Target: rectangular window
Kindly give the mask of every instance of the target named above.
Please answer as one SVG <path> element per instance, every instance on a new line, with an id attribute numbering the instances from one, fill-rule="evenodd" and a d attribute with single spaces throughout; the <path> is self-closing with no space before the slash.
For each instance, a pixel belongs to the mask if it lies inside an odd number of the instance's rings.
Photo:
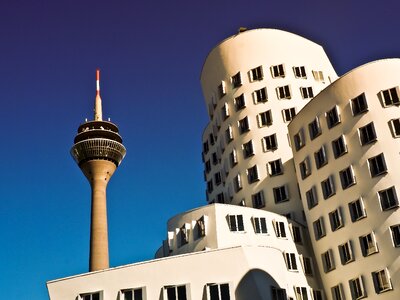
<path id="1" fill-rule="evenodd" d="M 368 163 L 370 171 L 371 177 L 376 177 L 387 173 L 387 169 L 383 153 L 380 154 L 374 157 L 368 159 Z"/>
<path id="2" fill-rule="evenodd" d="M 307 288 L 305 287 L 295 287 L 295 290 L 296 300 L 306 300 L 310 299 L 308 297 Z"/>
<path id="3" fill-rule="evenodd" d="M 296 257 L 294 253 L 285 253 L 285 259 L 288 271 L 289 270 L 297 270 L 297 266 Z"/>
<path id="4" fill-rule="evenodd" d="M 233 181 L 234 185 L 234 189 L 236 193 L 242 189 L 242 185 L 241 178 L 240 174 L 236 174 L 238 175 L 234 177 Z"/>
<path id="5" fill-rule="evenodd" d="M 122 290 L 121 293 L 123 297 L 122 296 L 122 300 L 143 300 L 143 288 L 139 288 L 137 289 L 130 289 Z"/>
<path id="6" fill-rule="evenodd" d="M 207 183 L 207 192 L 210 193 L 213 191 L 213 181 L 211 180 L 210 179 Z"/>
<path id="7" fill-rule="evenodd" d="M 398 224 L 390 227 L 393 243 L 394 247 L 400 247 L 400 224 Z"/>
<path id="8" fill-rule="evenodd" d="M 187 300 L 187 298 L 186 285 L 181 285 L 177 286 L 165 286 L 164 289 L 164 295 L 166 300 Z"/>
<path id="9" fill-rule="evenodd" d="M 322 291 L 320 290 L 314 290 L 312 291 L 313 299 L 314 300 L 324 300 L 324 299 L 322 295 Z"/>
<path id="10" fill-rule="evenodd" d="M 80 295 L 80 299 L 85 300 L 102 300 L 102 292 L 93 292 L 95 293 L 90 293 L 82 294 Z"/>
<path id="11" fill-rule="evenodd" d="M 291 94 L 289 85 L 284 85 L 286 86 L 278 87 L 277 86 L 276 91 L 277 93 L 278 99 L 291 99 Z"/>
<path id="12" fill-rule="evenodd" d="M 234 148 L 230 154 L 230 163 L 232 169 L 238 162 L 237 155 L 237 153 L 235 149 Z"/>
<path id="13" fill-rule="evenodd" d="M 235 232 L 244 232 L 243 216 L 241 215 L 229 215 L 229 225 L 230 231 Z"/>
<path id="14" fill-rule="evenodd" d="M 217 165 L 219 162 L 217 155 L 217 153 L 215 152 L 213 153 L 212 154 L 212 161 L 213 165 Z"/>
<path id="15" fill-rule="evenodd" d="M 226 96 L 226 90 L 225 83 L 223 80 L 220 85 L 218 87 L 218 93 L 220 100 L 225 94 Z"/>
<path id="16" fill-rule="evenodd" d="M 283 174 L 283 168 L 282 164 L 281 159 L 279 159 L 272 161 L 268 162 L 267 166 L 269 175 L 271 176 L 275 176 Z"/>
<path id="17" fill-rule="evenodd" d="M 323 145 L 318 151 L 314 153 L 315 162 L 316 164 L 316 168 L 319 169 L 328 163 L 327 154 L 326 156 L 325 146 Z"/>
<path id="18" fill-rule="evenodd" d="M 390 290 L 392 290 L 392 286 L 389 273 L 387 269 L 385 267 L 385 269 L 378 271 L 372 273 L 372 275 L 375 287 L 376 293 L 380 294 L 381 293 Z"/>
<path id="19" fill-rule="evenodd" d="M 309 126 L 309 131 L 310 139 L 312 140 L 314 139 L 322 133 L 320 125 L 319 119 L 320 118 L 316 117 L 315 118 L 310 124 L 309 122 L 308 128 Z"/>
<path id="20" fill-rule="evenodd" d="M 273 125 L 272 124 L 272 115 L 271 110 L 268 110 L 258 114 L 258 122 L 260 127 L 269 126 Z"/>
<path id="21" fill-rule="evenodd" d="M 292 224 L 290 227 L 291 229 L 293 240 L 295 243 L 302 244 L 302 239 L 301 228 L 298 226 Z"/>
<path id="22" fill-rule="evenodd" d="M 348 152 L 344 137 L 343 135 L 337 139 L 333 141 L 332 140 L 332 145 L 334 156 L 336 159 Z"/>
<path id="23" fill-rule="evenodd" d="M 243 154 L 244 158 L 246 158 L 250 157 L 254 155 L 253 144 L 251 139 L 250 141 L 242 145 L 243 149 Z"/>
<path id="24" fill-rule="evenodd" d="M 249 184 L 253 183 L 260 180 L 259 179 L 259 178 L 257 165 L 254 165 L 254 166 L 248 169 L 247 170 L 247 176 Z"/>
<path id="25" fill-rule="evenodd" d="M 301 67 L 293 67 L 294 73 L 296 78 L 306 78 L 306 74 L 305 67 L 303 66 L 299 66 Z"/>
<path id="26" fill-rule="evenodd" d="M 221 174 L 220 172 L 216 172 L 214 176 L 215 184 L 217 186 L 221 184 L 222 183 L 222 179 Z"/>
<path id="27" fill-rule="evenodd" d="M 330 175 L 328 178 L 321 182 L 321 186 L 323 194 L 324 199 L 327 199 L 335 195 L 335 188 L 332 175 L 331 177 Z"/>
<path id="28" fill-rule="evenodd" d="M 250 130 L 248 118 L 247 116 L 242 119 L 238 121 L 239 130 L 240 134 L 242 134 L 249 131 Z"/>
<path id="29" fill-rule="evenodd" d="M 208 141 L 207 141 L 203 143 L 203 150 L 204 154 L 207 154 L 209 150 L 209 146 Z"/>
<path id="30" fill-rule="evenodd" d="M 213 145 L 215 144 L 215 141 L 214 136 L 211 132 L 209 135 L 210 144 Z"/>
<path id="31" fill-rule="evenodd" d="M 340 284 L 337 285 L 331 288 L 332 298 L 334 300 L 345 300 L 344 295 L 343 297 L 342 285 Z"/>
<path id="32" fill-rule="evenodd" d="M 259 191 L 258 193 L 252 195 L 252 199 L 253 207 L 256 208 L 261 208 L 265 206 L 264 196 L 263 191 Z"/>
<path id="33" fill-rule="evenodd" d="M 310 175 L 311 175 L 311 166 L 309 157 L 307 156 L 301 163 L 300 161 L 299 167 L 300 173 L 303 180 Z"/>
<path id="34" fill-rule="evenodd" d="M 222 192 L 218 194 L 217 197 L 217 203 L 225 203 L 225 197 L 223 192 Z"/>
<path id="35" fill-rule="evenodd" d="M 350 187 L 355 184 L 356 184 L 356 180 L 354 174 L 353 169 L 350 165 L 349 167 L 339 172 L 341 183 L 343 190 L 344 190 Z"/>
<path id="36" fill-rule="evenodd" d="M 334 127 L 335 126 L 341 122 L 339 113 L 337 105 L 330 110 L 326 112 L 325 117 L 326 115 L 327 125 L 329 129 Z"/>
<path id="37" fill-rule="evenodd" d="M 313 71 L 315 70 L 312 71 L 314 79 L 317 81 L 324 82 L 324 76 L 322 71 Z"/>
<path id="38" fill-rule="evenodd" d="M 355 98 L 350 100 L 351 104 L 351 108 L 352 110 L 353 116 L 356 116 L 361 114 L 367 111 L 368 109 L 367 100 L 366 102 L 365 94 L 363 93 L 361 94 Z"/>
<path id="39" fill-rule="evenodd" d="M 226 143 L 229 144 L 233 139 L 233 131 L 231 125 L 229 125 L 225 132 Z"/>
<path id="40" fill-rule="evenodd" d="M 272 151 L 276 150 L 278 146 L 277 143 L 276 134 L 271 134 L 273 135 L 266 136 L 262 139 L 263 143 L 264 151 Z"/>
<path id="41" fill-rule="evenodd" d="M 196 235 L 196 237 L 194 238 L 198 239 L 205 236 L 206 234 L 206 221 L 204 216 L 203 216 L 197 220 L 195 225 L 195 229 L 194 231 Z"/>
<path id="42" fill-rule="evenodd" d="M 323 253 L 322 256 L 322 260 L 324 268 L 325 273 L 327 273 L 335 269 L 335 266 L 333 258 L 333 254 L 331 249 L 329 249 L 329 250 Z"/>
<path id="43" fill-rule="evenodd" d="M 273 188 L 273 192 L 275 201 L 275 203 L 279 203 L 288 201 L 289 199 L 289 195 L 288 190 L 286 185 L 282 185 L 284 186 L 278 186 L 280 187 Z"/>
<path id="44" fill-rule="evenodd" d="M 325 236 L 326 235 L 325 231 L 325 227 L 324 224 L 323 217 L 318 218 L 313 224 L 314 234 L 316 240 L 318 240 Z"/>
<path id="45" fill-rule="evenodd" d="M 254 223 L 255 233 L 260 234 L 264 234 L 268 233 L 267 228 L 266 219 L 262 217 L 254 217 L 253 219 Z"/>
<path id="46" fill-rule="evenodd" d="M 310 190 L 306 191 L 306 197 L 308 208 L 309 209 L 310 209 L 316 206 L 318 203 L 317 192 L 316 194 L 315 186 L 313 186 Z"/>
<path id="47" fill-rule="evenodd" d="M 311 98 L 314 97 L 313 91 L 312 87 L 301 87 L 300 89 L 302 97 L 303 97 L 303 99 Z"/>
<path id="48" fill-rule="evenodd" d="M 374 234 L 373 232 L 366 235 L 359 237 L 361 249 L 362 249 L 363 256 L 365 257 L 378 252 L 378 247 L 375 238 Z"/>
<path id="49" fill-rule="evenodd" d="M 233 87 L 234 88 L 240 87 L 242 84 L 241 73 L 239 72 L 237 73 L 233 76 L 232 75 L 231 80 Z"/>
<path id="50" fill-rule="evenodd" d="M 381 91 L 381 96 L 383 101 L 384 107 L 390 106 L 393 105 L 399 105 L 400 103 L 400 101 L 397 89 L 396 87 L 393 88 Z"/>
<path id="51" fill-rule="evenodd" d="M 338 246 L 341 260 L 342 265 L 344 265 L 354 261 L 354 259 L 351 241 L 347 241 L 347 242 Z"/>
<path id="52" fill-rule="evenodd" d="M 271 285 L 271 290 L 272 300 L 287 300 L 286 290 L 284 289 L 279 288 L 272 286 Z"/>
<path id="53" fill-rule="evenodd" d="M 341 211 L 341 209 L 339 208 L 329 213 L 329 217 L 332 231 L 335 231 L 344 226 L 343 223 Z"/>
<path id="54" fill-rule="evenodd" d="M 251 80 L 253 81 L 262 80 L 263 78 L 263 73 L 262 66 L 259 66 L 255 68 L 250 70 Z"/>
<path id="55" fill-rule="evenodd" d="M 282 110 L 283 118 L 284 122 L 290 122 L 296 115 L 296 110 L 294 107 L 292 108 Z"/>
<path id="56" fill-rule="evenodd" d="M 208 296 L 207 300 L 230 300 L 230 292 L 229 285 L 228 283 L 225 283 L 221 284 L 209 284 L 207 285 L 208 289 Z"/>
<path id="57" fill-rule="evenodd" d="M 305 137 L 303 129 L 300 129 L 293 137 L 293 139 L 296 151 L 297 151 L 302 148 L 305 144 Z"/>
<path id="58" fill-rule="evenodd" d="M 258 103 L 263 103 L 267 102 L 267 91 L 265 87 L 254 91 L 255 102 Z"/>
<path id="59" fill-rule="evenodd" d="M 300 256 L 302 257 L 302 262 L 303 266 L 304 274 L 308 276 L 313 276 L 313 266 L 312 259 L 309 257 Z"/>
<path id="60" fill-rule="evenodd" d="M 362 199 L 361 198 L 349 203 L 349 209 L 352 221 L 353 222 L 355 222 L 361 219 L 366 217 L 366 213 Z"/>
<path id="61" fill-rule="evenodd" d="M 390 126 L 393 137 L 396 138 L 400 137 L 400 119 L 393 119 L 389 121 L 389 126 Z"/>
<path id="62" fill-rule="evenodd" d="M 210 160 L 207 160 L 205 163 L 205 169 L 206 173 L 209 173 L 211 170 L 211 164 Z"/>
<path id="63" fill-rule="evenodd" d="M 224 120 L 228 118 L 230 114 L 229 113 L 229 107 L 228 103 L 224 103 L 221 109 L 221 114 L 222 120 Z"/>
<path id="64" fill-rule="evenodd" d="M 285 77 L 285 73 L 284 66 L 283 64 L 278 64 L 280 65 L 271 66 L 271 73 L 273 78 L 282 77 L 282 78 Z"/>
<path id="65" fill-rule="evenodd" d="M 392 209 L 398 207 L 398 201 L 394 185 L 393 187 L 383 190 L 379 191 L 378 194 L 381 206 L 381 207 L 383 211 Z"/>
<path id="66" fill-rule="evenodd" d="M 236 111 L 237 111 L 241 110 L 246 107 L 245 99 L 244 94 L 241 94 L 241 95 L 237 97 L 234 99 L 234 103 Z"/>
<path id="67" fill-rule="evenodd" d="M 360 141 L 362 146 L 375 142 L 377 139 L 376 133 L 375 131 L 373 122 L 372 122 L 368 124 L 360 128 L 359 127 L 359 131 Z"/>
<path id="68" fill-rule="evenodd" d="M 286 238 L 286 233 L 285 224 L 284 222 L 280 222 L 276 221 L 275 223 L 274 221 L 275 232 L 276 230 L 276 236 L 282 238 Z"/>
<path id="69" fill-rule="evenodd" d="M 189 242 L 189 230 L 186 225 L 185 223 L 180 229 L 178 234 L 179 246 L 180 247 L 184 246 L 185 245 Z"/>

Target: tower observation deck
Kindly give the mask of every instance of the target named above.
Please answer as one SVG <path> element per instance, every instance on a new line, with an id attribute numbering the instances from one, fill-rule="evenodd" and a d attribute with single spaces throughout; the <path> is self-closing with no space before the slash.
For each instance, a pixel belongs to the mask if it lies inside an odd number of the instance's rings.
<path id="1" fill-rule="evenodd" d="M 94 120 L 86 122 L 80 125 L 72 147 L 70 153 L 90 183 L 92 192 L 91 213 L 90 250 L 90 257 L 89 270 L 94 271 L 109 268 L 108 240 L 106 197 L 106 188 L 109 181 L 114 172 L 121 162 L 126 154 L 126 150 L 122 143 L 122 139 L 119 133 L 118 127 L 112 122 L 102 120 L 102 104 L 100 96 L 100 88 L 99 81 L 100 73 L 98 69 L 96 72 L 96 85 L 97 83 L 94 113 Z"/>

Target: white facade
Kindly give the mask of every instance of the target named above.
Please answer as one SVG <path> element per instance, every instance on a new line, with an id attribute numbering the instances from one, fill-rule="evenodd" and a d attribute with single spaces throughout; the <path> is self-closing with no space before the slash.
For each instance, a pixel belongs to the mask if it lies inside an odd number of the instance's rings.
<path id="1" fill-rule="evenodd" d="M 223 41 L 208 54 L 201 75 L 201 83 L 208 110 L 210 121 L 203 133 L 203 160 L 205 164 L 205 177 L 207 184 L 207 198 L 209 203 L 229 203 L 263 209 L 286 215 L 300 222 L 304 222 L 288 136 L 287 126 L 290 121 L 311 98 L 335 80 L 337 76 L 322 47 L 302 37 L 283 31 L 271 29 L 257 29 L 240 33 Z"/>
<path id="2" fill-rule="evenodd" d="M 338 79 L 307 104 L 289 126 L 298 180 L 310 232 L 314 231 L 312 235 L 312 242 L 328 299 L 340 290 L 344 299 L 355 299 L 354 293 L 374 299 L 400 299 L 400 216 L 398 196 L 400 195 L 399 168 L 400 139 L 399 86 L 400 59 L 388 59 L 370 63 L 355 69 Z M 322 155 L 321 148 L 325 149 Z"/>

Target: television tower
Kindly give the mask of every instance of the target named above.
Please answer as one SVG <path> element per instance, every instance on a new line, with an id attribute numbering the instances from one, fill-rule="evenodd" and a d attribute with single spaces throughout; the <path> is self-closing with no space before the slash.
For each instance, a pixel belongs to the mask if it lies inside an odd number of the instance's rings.
<path id="1" fill-rule="evenodd" d="M 74 144 L 70 152 L 72 156 L 88 180 L 91 186 L 91 219 L 90 242 L 90 255 L 89 272 L 109 268 L 108 237 L 107 221 L 106 192 L 107 185 L 114 172 L 119 165 L 126 154 L 126 150 L 122 143 L 122 139 L 119 134 L 118 127 L 113 123 L 109 121 L 103 121 L 102 116 L 102 103 L 100 95 L 100 71 L 96 69 L 96 93 L 94 109 L 94 121 L 87 121 L 79 126 L 77 135 L 74 140 Z"/>

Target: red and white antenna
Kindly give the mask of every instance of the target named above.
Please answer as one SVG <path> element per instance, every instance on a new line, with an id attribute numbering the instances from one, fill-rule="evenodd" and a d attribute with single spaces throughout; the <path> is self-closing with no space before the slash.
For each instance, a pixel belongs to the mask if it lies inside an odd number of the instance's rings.
<path id="1" fill-rule="evenodd" d="M 97 121 L 102 121 L 102 103 L 100 95 L 100 71 L 98 68 L 96 71 L 96 95 L 95 99 L 94 116 L 94 120 Z"/>

